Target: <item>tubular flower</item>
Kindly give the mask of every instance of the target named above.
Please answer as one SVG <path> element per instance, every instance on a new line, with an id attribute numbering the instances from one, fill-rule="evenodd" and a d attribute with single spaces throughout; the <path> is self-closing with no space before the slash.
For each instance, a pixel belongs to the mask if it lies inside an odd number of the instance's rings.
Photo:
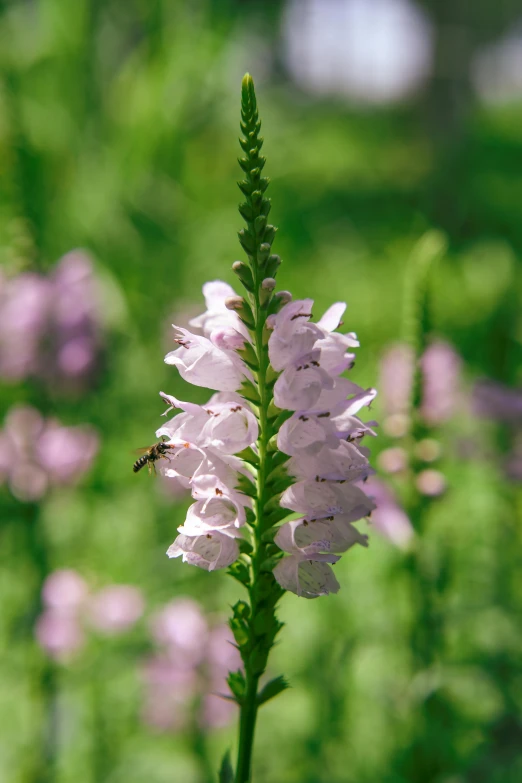
<path id="1" fill-rule="evenodd" d="M 258 435 L 258 423 L 247 402 L 236 395 L 221 393 L 213 395 L 207 404 L 203 406 L 178 400 L 174 397 L 160 392 L 161 396 L 169 405 L 167 411 L 178 408 L 181 412 L 157 430 L 157 437 L 168 438 L 164 442 L 170 449 L 163 469 L 166 476 L 179 478 L 185 486 L 191 489 L 195 503 L 188 509 L 185 523 L 178 528 L 179 535 L 168 551 L 169 558 L 182 556 L 184 561 L 210 571 L 231 565 L 239 557 L 239 548 L 236 539 L 241 537 L 246 520 L 246 509 L 251 507 L 250 497 L 236 489 L 241 474 L 249 483 L 251 475 L 242 460 L 233 453 L 255 445 Z"/>

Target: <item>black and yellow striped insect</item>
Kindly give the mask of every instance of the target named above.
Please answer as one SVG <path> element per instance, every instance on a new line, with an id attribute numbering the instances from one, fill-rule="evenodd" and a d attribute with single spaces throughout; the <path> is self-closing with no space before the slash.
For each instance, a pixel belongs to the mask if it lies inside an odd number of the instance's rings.
<path id="1" fill-rule="evenodd" d="M 161 459 L 168 459 L 167 452 L 174 447 L 162 441 L 161 441 L 143 449 L 144 453 L 135 462 L 133 466 L 133 471 L 137 473 L 148 464 L 149 475 L 151 474 L 153 469 L 156 473 L 155 463 Z"/>

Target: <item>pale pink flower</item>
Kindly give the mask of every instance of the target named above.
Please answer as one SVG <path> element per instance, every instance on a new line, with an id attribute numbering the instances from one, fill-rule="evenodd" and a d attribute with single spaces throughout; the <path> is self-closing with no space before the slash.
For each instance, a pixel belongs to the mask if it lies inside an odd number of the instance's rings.
<path id="1" fill-rule="evenodd" d="M 218 347 L 208 338 L 195 335 L 183 328 L 175 327 L 177 334 L 176 341 L 181 346 L 166 355 L 165 362 L 176 366 L 182 378 L 191 384 L 220 391 L 235 391 L 239 389 L 245 376 L 249 376 L 249 371 L 234 351 L 224 350 Z"/>
<path id="2" fill-rule="evenodd" d="M 288 472 L 298 480 L 309 479 L 334 481 L 338 482 L 353 481 L 366 478 L 374 472 L 370 466 L 367 457 L 352 443 L 342 440 L 338 440 L 334 448 L 323 446 L 311 452 L 306 452 L 293 456 L 286 464 Z"/>
<path id="3" fill-rule="evenodd" d="M 334 545 L 342 552 L 355 542 L 366 543 L 366 539 L 348 524 L 369 514 L 375 505 L 356 483 L 366 479 L 373 472 L 368 463 L 368 451 L 359 444 L 365 434 L 374 435 L 371 424 L 364 424 L 356 415 L 373 401 L 377 391 L 360 387 L 341 375 L 354 364 L 351 349 L 358 347 L 357 335 L 335 333 L 347 305 L 334 303 L 317 323 L 311 323 L 313 300 L 292 301 L 288 293 L 280 310 L 267 318 L 269 359 L 273 369 L 280 373 L 274 383 L 274 404 L 295 414 L 280 427 L 277 447 L 291 458 L 284 468 L 297 482 L 281 494 L 280 505 L 303 515 L 302 528 L 316 520 L 323 520 L 315 529 L 328 530 L 321 538 L 323 549 Z M 184 380 L 219 391 L 204 405 L 194 405 L 161 392 L 170 409 L 181 411 L 156 432 L 169 447 L 165 464 L 160 467 L 165 476 L 175 477 L 190 489 L 194 500 L 176 539 L 166 554 L 210 571 L 231 565 L 239 555 L 238 541 L 251 503 L 245 481 L 252 479 L 252 472 L 238 455 L 247 450 L 255 460 L 258 425 L 250 404 L 237 393 L 252 375 L 236 351 L 244 346 L 249 334 L 232 308 L 242 302 L 228 285 L 215 280 L 204 287 L 207 311 L 190 323 L 204 332 L 203 338 L 178 328 L 180 348 L 167 355 L 166 361 L 177 366 Z M 292 549 L 275 573 L 300 594 L 313 594 L 312 581 L 319 595 L 337 588 L 329 563 L 339 558 L 310 544 Z M 275 281 L 267 279 L 265 288 L 272 291 Z"/>
<path id="4" fill-rule="evenodd" d="M 225 304 L 227 298 L 238 296 L 230 284 L 217 280 L 203 284 L 203 293 L 207 310 L 202 315 L 192 318 L 189 322 L 189 326 L 201 329 L 205 337 L 210 337 L 213 333 L 223 331 L 227 332 L 231 329 L 242 336 L 243 340 L 249 339 L 248 332 L 235 312 L 227 308 Z"/>
<path id="5" fill-rule="evenodd" d="M 281 408 L 296 412 L 282 426 L 278 434 L 278 448 L 292 458 L 286 463 L 286 471 L 298 481 L 283 492 L 279 505 L 301 514 L 305 518 L 282 524 L 274 540 L 282 550 L 289 553 L 274 569 L 274 575 L 283 588 L 306 597 L 312 597 L 338 591 L 338 584 L 329 565 L 339 558 L 332 551 L 344 551 L 356 542 L 366 544 L 366 540 L 350 523 L 370 513 L 375 506 L 355 483 L 368 477 L 373 471 L 369 466 L 366 449 L 361 448 L 360 441 L 365 434 L 374 434 L 369 425 L 363 424 L 355 415 L 364 407 L 369 405 L 376 395 L 375 389 L 365 390 L 339 375 L 353 366 L 354 354 L 347 350 L 359 346 L 356 335 L 334 333 L 347 306 L 343 303 L 335 303 L 317 324 L 310 323 L 312 299 L 287 303 L 277 315 L 270 317 L 269 355 L 272 366 L 282 371 L 274 386 L 274 402 Z"/>
<path id="6" fill-rule="evenodd" d="M 282 559 L 275 567 L 273 572 L 276 579 L 283 589 L 290 591 L 301 597 L 312 598 L 338 592 L 340 586 L 330 565 L 338 561 L 341 557 L 331 554 L 322 554 L 312 551 L 303 550 L 298 553 L 294 553 Z"/>
<path id="7" fill-rule="evenodd" d="M 179 440 L 188 441 L 194 445 L 206 448 L 211 447 L 224 454 L 234 454 L 246 448 L 256 441 L 258 436 L 258 426 L 257 421 L 250 408 L 244 401 L 238 403 L 236 399 L 227 401 L 225 393 L 213 395 L 207 404 L 201 406 L 181 401 L 170 395 L 160 393 L 164 400 L 168 402 L 172 408 L 183 410 L 186 415 L 178 414 L 156 432 L 158 437 L 166 436 L 175 442 Z"/>
<path id="8" fill-rule="evenodd" d="M 274 540 L 283 551 L 291 553 L 312 552 L 343 552 L 358 543 L 364 546 L 368 545 L 368 537 L 357 530 L 354 526 L 349 516 L 337 515 L 332 519 L 314 519 L 300 518 L 283 524 L 279 529 Z"/>
<path id="9" fill-rule="evenodd" d="M 368 515 L 375 506 L 365 493 L 357 486 L 351 483 L 340 484 L 339 482 L 304 480 L 291 485 L 283 494 L 280 501 L 281 506 L 309 517 L 318 518 L 324 518 L 340 514 L 348 516 L 353 521 Z"/>
<path id="10" fill-rule="evenodd" d="M 181 556 L 183 561 L 209 571 L 228 567 L 239 557 L 239 549 L 236 541 L 228 535 L 215 531 L 213 532 L 195 536 L 180 534 L 166 552 L 171 559 Z"/>

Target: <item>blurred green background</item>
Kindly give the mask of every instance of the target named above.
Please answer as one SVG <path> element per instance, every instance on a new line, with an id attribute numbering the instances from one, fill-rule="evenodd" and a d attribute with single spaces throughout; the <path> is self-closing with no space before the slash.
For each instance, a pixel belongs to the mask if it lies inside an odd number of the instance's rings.
<path id="1" fill-rule="evenodd" d="M 162 358 L 173 346 L 170 326 L 203 312 L 201 285 L 217 277 L 234 284 L 231 263 L 242 254 L 236 239 L 240 76 L 248 69 L 256 80 L 280 256 L 279 287 L 316 300 L 317 316 L 339 298 L 349 303 L 345 324 L 362 340 L 353 377 L 361 386 L 378 385 L 382 356 L 404 336 L 405 282 L 418 241 L 433 228 L 447 238 L 446 250 L 429 272 L 422 341 L 444 340 L 461 359 L 449 414 L 428 423 L 420 418 L 405 438 L 387 423 L 387 379 L 371 415 L 384 424 L 371 447 L 381 477 L 417 532 L 402 548 L 370 528 L 370 548 L 351 551 L 337 567 L 340 594 L 309 602 L 287 595 L 280 610 L 286 625 L 272 656 L 271 674 L 286 673 L 293 688 L 261 710 L 254 763 L 257 783 L 515 783 L 522 780 L 522 594 L 520 525 L 522 464 L 521 318 L 522 188 L 522 39 L 518 3 L 385 0 L 182 1 L 172 0 L 4 0 L 0 5 L 0 399 L 3 427 L 0 443 L 0 585 L 0 780 L 9 783 L 208 783 L 225 749 L 235 745 L 235 715 L 217 727 L 200 716 L 210 666 L 184 652 L 197 668 L 182 704 L 174 704 L 166 719 L 151 719 L 142 705 L 180 687 L 174 675 L 153 688 L 143 673 L 161 645 L 150 628 L 156 612 L 172 600 L 190 596 L 213 629 L 219 627 L 242 589 L 223 573 L 209 574 L 165 558 L 189 501 L 146 473 L 132 474 L 133 449 L 153 442 L 163 408 L 159 389 L 202 403 L 209 393 L 187 388 Z M 42 416 L 89 435 L 92 457 L 71 472 L 55 466 L 73 447 L 61 429 L 50 464 Z M 65 568 L 83 579 L 82 610 L 54 606 L 41 592 L 51 573 Z M 105 623 L 95 613 L 101 590 L 115 584 L 136 588 Z M 436 440 L 436 491 L 417 490 L 423 468 L 417 441 Z M 409 468 L 394 465 L 392 447 L 411 460 Z M 18 280 L 29 281 L 26 296 L 12 291 Z M 34 293 L 47 280 L 53 292 Z M 56 266 L 75 247 L 82 252 Z M 23 348 L 30 358 L 17 366 Z"/>

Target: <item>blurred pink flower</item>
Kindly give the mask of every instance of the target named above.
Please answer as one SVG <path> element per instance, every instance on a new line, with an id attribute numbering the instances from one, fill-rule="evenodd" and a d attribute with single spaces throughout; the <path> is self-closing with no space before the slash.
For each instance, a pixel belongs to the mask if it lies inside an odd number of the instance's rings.
<path id="1" fill-rule="evenodd" d="M 381 360 L 379 389 L 386 416 L 407 413 L 409 405 L 413 379 L 414 361 L 413 353 L 410 347 L 404 343 L 397 343 L 390 346 L 385 352 Z"/>
<path id="2" fill-rule="evenodd" d="M 455 349 L 448 343 L 440 340 L 432 343 L 425 351 L 420 361 L 423 378 L 423 396 L 420 412 L 425 421 L 432 426 L 444 423 L 452 417 L 458 402 L 459 394 L 461 367 L 461 360 Z"/>
<path id="3" fill-rule="evenodd" d="M 92 380 L 92 374 L 98 365 L 102 344 L 102 329 L 101 294 L 91 261 L 83 251 L 76 250 L 65 255 L 48 276 L 31 273 L 24 273 L 9 279 L 0 276 L 0 377 L 13 381 L 19 381 L 29 376 L 38 376 L 60 391 L 67 389 L 77 391 Z"/>
<path id="4" fill-rule="evenodd" d="M 374 529 L 381 535 L 401 549 L 406 549 L 414 535 L 414 531 L 411 522 L 405 512 L 396 501 L 392 492 L 385 484 L 375 477 L 370 477 L 365 486 L 365 492 L 376 501 L 377 508 L 372 511 L 371 522 Z"/>
<path id="5" fill-rule="evenodd" d="M 157 730 L 178 730 L 197 720 L 204 727 L 216 727 L 226 725 L 235 712 L 235 705 L 216 694 L 228 694 L 227 676 L 229 671 L 241 667 L 241 660 L 228 626 L 220 625 L 210 629 L 200 605 L 192 599 L 180 598 L 169 603 L 153 616 L 151 627 L 154 640 L 163 648 L 162 652 L 153 655 L 142 668 L 145 687 L 143 719 Z"/>
<path id="6" fill-rule="evenodd" d="M 378 465 L 382 471 L 392 474 L 402 472 L 407 468 L 408 462 L 408 455 L 405 449 L 398 447 L 391 447 L 381 451 L 378 457 Z"/>
<path id="7" fill-rule="evenodd" d="M 415 481 L 418 491 L 422 494 L 431 497 L 436 497 L 442 495 L 446 489 L 447 485 L 446 479 L 440 471 L 431 469 L 425 469 L 418 474 Z"/>
<path id="8" fill-rule="evenodd" d="M 235 715 L 237 708 L 234 703 L 217 695 L 228 693 L 228 686 L 226 680 L 229 672 L 241 668 L 242 664 L 239 652 L 236 648 L 234 638 L 228 626 L 222 625 L 214 628 L 211 632 L 208 645 L 207 660 L 209 683 L 209 690 L 204 699 L 201 720 L 203 725 L 212 728 L 217 728 L 227 725 Z"/>
<path id="9" fill-rule="evenodd" d="M 75 482 L 90 466 L 97 452 L 99 444 L 98 436 L 94 430 L 86 426 L 68 427 L 60 426 L 56 421 L 49 421 L 46 426 L 38 441 L 37 450 L 40 464 L 47 472 L 51 482 L 55 484 L 70 484 Z"/>
<path id="10" fill-rule="evenodd" d="M 53 420 L 45 421 L 39 412 L 30 406 L 19 405 L 11 408 L 6 417 L 3 431 L 0 431 L 0 481 L 7 481 L 11 491 L 19 500 L 27 502 L 39 500 L 46 492 L 50 486 L 74 485 L 90 467 L 98 449 L 99 443 L 98 437 L 94 430 L 87 426 L 65 427 Z"/>
<path id="11" fill-rule="evenodd" d="M 475 385 L 472 394 L 472 407 L 475 415 L 501 421 L 522 422 L 522 390 L 510 388 L 498 382 L 487 379 L 481 379 Z"/>
<path id="12" fill-rule="evenodd" d="M 88 585 L 78 572 L 72 569 L 61 569 L 55 571 L 48 576 L 44 583 L 42 591 L 42 596 L 43 602 L 48 609 L 52 609 L 73 612 L 77 612 L 84 603 L 88 595 Z"/>
<path id="13" fill-rule="evenodd" d="M 46 609 L 37 620 L 35 631 L 36 637 L 43 650 L 52 658 L 59 661 L 69 660 L 82 646 L 84 642 L 83 632 L 75 613 L 53 609 Z"/>
<path id="14" fill-rule="evenodd" d="M 91 597 L 88 607 L 89 622 L 97 630 L 108 635 L 115 635 L 131 628 L 143 614 L 144 608 L 144 599 L 139 589 L 130 585 L 113 585 L 104 588 Z"/>
<path id="15" fill-rule="evenodd" d="M 203 658 L 207 644 L 208 628 L 207 623 L 200 605 L 195 601 L 189 598 L 179 598 L 169 603 L 153 616 L 151 623 L 152 636 L 158 644 L 166 647 L 171 657 L 175 657 L 180 662 L 187 661 L 190 666 L 197 665 Z"/>
<path id="16" fill-rule="evenodd" d="M 145 686 L 145 698 L 142 714 L 144 721 L 154 728 L 161 730 L 179 730 L 186 726 L 190 719 L 190 707 L 198 691 L 198 673 L 195 667 L 177 665 L 171 658 L 155 655 L 146 662 L 142 669 L 142 676 Z"/>
<path id="17" fill-rule="evenodd" d="M 52 285 L 45 277 L 31 273 L 24 273 L 10 279 L 0 279 L 0 377 L 13 381 L 18 381 L 30 374 L 35 373 L 40 361 L 39 349 L 41 338 L 47 322 L 51 305 Z"/>

